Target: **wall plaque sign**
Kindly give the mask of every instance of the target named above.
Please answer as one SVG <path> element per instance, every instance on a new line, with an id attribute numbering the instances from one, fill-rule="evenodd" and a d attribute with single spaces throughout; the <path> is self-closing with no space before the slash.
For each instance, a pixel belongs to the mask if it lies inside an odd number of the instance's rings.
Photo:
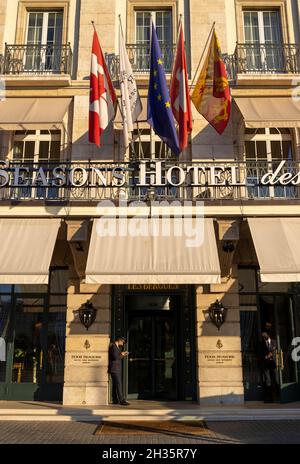
<path id="1" fill-rule="evenodd" d="M 66 364 L 76 366 L 80 365 L 85 366 L 99 366 L 104 364 L 103 357 L 101 354 L 94 352 L 95 353 L 88 352 L 90 353 L 82 352 L 72 352 L 66 354 Z"/>
<path id="2" fill-rule="evenodd" d="M 207 365 L 231 365 L 235 364 L 236 360 L 236 355 L 233 353 L 213 353 L 211 354 L 205 354 L 203 355 L 204 359 L 204 363 Z"/>

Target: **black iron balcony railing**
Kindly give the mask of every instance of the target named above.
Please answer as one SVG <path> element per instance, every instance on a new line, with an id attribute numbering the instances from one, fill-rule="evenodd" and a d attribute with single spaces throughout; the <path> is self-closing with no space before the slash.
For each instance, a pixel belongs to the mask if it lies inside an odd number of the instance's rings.
<path id="1" fill-rule="evenodd" d="M 51 44 L 43 45 L 13 45 L 5 44 L 5 48 L 4 55 L 2 60 L 3 64 L 0 68 L 2 74 L 56 74 L 71 74 L 72 64 L 72 51 L 69 43 L 65 45 L 55 45 Z"/>
<path id="2" fill-rule="evenodd" d="M 287 161 L 283 164 L 278 162 L 257 162 L 253 161 L 241 162 L 236 161 L 226 162 L 182 162 L 161 160 L 161 178 L 159 183 L 157 175 L 152 176 L 157 167 L 157 162 L 146 162 L 146 173 L 144 178 L 140 161 L 124 162 L 91 162 L 83 161 L 55 163 L 44 163 L 36 164 L 32 163 L 8 162 L 0 166 L 0 200 L 13 200 L 18 201 L 41 200 L 71 202 L 81 201 L 96 202 L 103 200 L 116 201 L 120 199 L 149 201 L 147 200 L 211 201 L 215 200 L 219 201 L 280 200 L 300 200 L 300 162 Z M 272 179 L 271 183 L 265 183 L 265 178 Z M 159 185 L 153 185 L 156 181 Z M 290 182 L 286 181 L 289 176 Z"/>
<path id="3" fill-rule="evenodd" d="M 236 80 L 238 74 L 296 74 L 300 73 L 300 47 L 296 44 L 267 44 L 248 43 L 244 44 L 237 44 L 234 54 L 229 55 L 224 53 L 223 57 L 227 70 L 228 75 L 230 80 Z M 149 72 L 150 64 L 150 49 L 148 44 L 127 44 L 126 48 L 134 72 L 141 74 Z M 171 72 L 173 63 L 173 59 L 176 49 L 176 45 L 164 44 L 160 44 L 161 48 L 166 72 Z M 118 80 L 119 74 L 119 56 L 113 53 L 105 55 L 109 70 L 113 80 Z"/>
<path id="4" fill-rule="evenodd" d="M 238 74 L 244 74 L 248 73 L 261 74 L 275 73 L 282 74 L 295 74 L 300 73 L 300 49 L 298 45 L 294 44 L 270 44 L 249 43 L 237 44 L 234 55 L 224 55 L 224 58 L 228 74 L 231 80 L 235 80 Z"/>
<path id="5" fill-rule="evenodd" d="M 137 73 L 145 73 L 149 72 L 150 66 L 150 43 L 146 44 L 126 44 L 126 48 L 132 67 L 133 71 Z M 174 54 L 176 50 L 176 45 L 165 43 L 160 44 L 165 72 L 170 73 L 172 70 L 173 60 Z M 105 56 L 111 76 L 113 80 L 117 80 L 119 76 L 119 56 L 114 54 L 106 54 Z"/>

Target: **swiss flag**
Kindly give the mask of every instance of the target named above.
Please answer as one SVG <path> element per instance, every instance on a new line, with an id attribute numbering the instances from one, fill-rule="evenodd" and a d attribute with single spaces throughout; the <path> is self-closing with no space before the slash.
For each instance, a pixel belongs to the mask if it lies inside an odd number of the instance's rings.
<path id="1" fill-rule="evenodd" d="M 99 146 L 100 146 L 101 135 L 115 115 L 117 98 L 106 64 L 100 45 L 97 33 L 94 31 L 92 47 L 90 81 L 90 90 L 89 123 L 89 142 L 94 143 Z"/>
<path id="2" fill-rule="evenodd" d="M 189 91 L 187 71 L 186 58 L 182 25 L 180 24 L 175 62 L 173 68 L 170 89 L 170 95 L 173 114 L 179 126 L 179 143 L 181 151 L 187 147 L 188 143 L 188 135 L 192 130 L 192 119 L 190 98 Z"/>

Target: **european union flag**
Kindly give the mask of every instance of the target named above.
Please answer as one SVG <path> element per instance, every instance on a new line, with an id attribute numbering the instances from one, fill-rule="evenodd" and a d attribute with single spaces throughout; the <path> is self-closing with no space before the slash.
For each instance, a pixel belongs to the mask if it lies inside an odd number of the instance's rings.
<path id="1" fill-rule="evenodd" d="M 180 151 L 177 132 L 176 131 L 171 105 L 169 91 L 167 85 L 161 52 L 155 28 L 153 24 L 152 25 L 151 56 L 149 85 L 148 94 L 147 117 L 148 122 L 153 128 L 155 132 L 171 149 L 176 155 L 179 155 Z"/>

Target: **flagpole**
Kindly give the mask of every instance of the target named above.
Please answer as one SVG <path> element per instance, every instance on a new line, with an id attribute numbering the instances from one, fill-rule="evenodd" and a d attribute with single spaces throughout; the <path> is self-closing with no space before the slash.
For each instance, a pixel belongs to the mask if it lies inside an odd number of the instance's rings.
<path id="1" fill-rule="evenodd" d="M 155 142 L 153 145 L 153 137 L 152 139 L 154 132 L 153 128 L 150 124 L 150 155 L 151 159 L 155 158 Z M 150 61 L 149 66 L 150 64 L 150 71 L 151 69 L 152 49 L 152 38 L 153 40 L 152 34 L 152 30 L 154 25 L 153 22 L 153 14 L 151 11 L 150 16 L 151 20 L 150 21 L 150 56 Z M 154 144 L 154 153 L 152 152 L 152 148 Z"/>
<path id="2" fill-rule="evenodd" d="M 177 32 L 176 50 L 176 51 L 173 56 L 173 60 L 171 76 L 171 83 L 172 81 L 172 80 L 174 72 L 174 67 L 175 65 L 178 48 L 179 39 L 180 27 L 182 24 L 182 14 L 180 14 L 179 17 Z M 179 126 L 176 120 L 175 122 L 176 129 L 177 131 Z"/>
<path id="3" fill-rule="evenodd" d="M 124 38 L 124 33 L 122 25 L 121 16 L 121 14 L 118 15 L 120 27 L 123 38 Z"/>
<path id="4" fill-rule="evenodd" d="M 180 27 L 182 23 L 182 14 L 180 14 L 179 19 L 177 31 L 177 35 L 176 48 L 176 53 L 174 53 L 173 58 L 172 71 L 171 75 L 171 79 L 172 81 L 172 77 L 175 63 L 176 59 L 176 57 L 178 46 L 179 39 Z"/>
<path id="5" fill-rule="evenodd" d="M 190 85 L 189 90 L 191 91 L 192 88 L 195 80 L 198 73 L 199 68 L 201 63 L 203 59 L 204 54 L 206 50 L 210 39 L 213 32 L 215 28 L 215 21 L 214 21 L 210 31 L 204 48 L 199 61 L 198 64 L 196 71 L 194 75 L 194 77 L 191 84 Z"/>
<path id="6" fill-rule="evenodd" d="M 178 32 L 179 34 L 179 30 L 181 23 L 182 25 L 182 16 L 184 15 L 180 14 L 179 17 L 178 28 Z"/>

